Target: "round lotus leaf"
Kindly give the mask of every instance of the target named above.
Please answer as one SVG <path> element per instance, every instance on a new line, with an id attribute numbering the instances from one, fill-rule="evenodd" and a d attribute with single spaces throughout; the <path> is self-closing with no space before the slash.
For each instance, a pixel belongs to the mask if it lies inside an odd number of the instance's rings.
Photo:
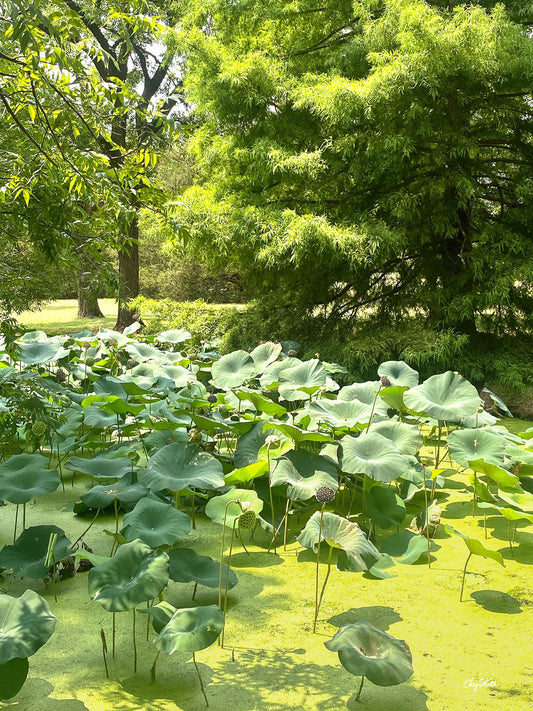
<path id="1" fill-rule="evenodd" d="M 169 503 L 165 503 L 146 497 L 137 502 L 133 510 L 124 516 L 122 533 L 129 542 L 139 538 L 153 548 L 165 545 L 172 545 L 180 539 L 185 538 L 191 529 L 191 521 L 189 516 L 175 508 Z"/>
<path id="2" fill-rule="evenodd" d="M 381 528 L 385 530 L 392 527 L 401 525 L 406 515 L 406 508 L 404 503 L 391 487 L 374 486 L 366 493 L 366 511 L 374 523 Z"/>
<path id="3" fill-rule="evenodd" d="M 399 477 L 409 469 L 409 462 L 398 450 L 390 440 L 379 434 L 374 434 L 370 431 L 355 438 L 348 435 L 341 440 L 342 450 L 342 470 L 350 474 L 363 473 L 377 481 L 390 482 Z"/>
<path id="4" fill-rule="evenodd" d="M 338 652 L 340 662 L 348 672 L 356 676 L 364 676 L 376 685 L 383 686 L 390 686 L 402 683 L 409 679 L 413 674 L 412 655 L 406 643 L 391 636 L 366 621 L 359 621 L 341 627 L 330 641 L 324 643 L 327 649 Z"/>
<path id="5" fill-rule="evenodd" d="M 177 651 L 192 653 L 208 647 L 215 642 L 224 627 L 225 622 L 222 610 L 216 605 L 203 606 L 205 607 L 185 608 L 177 610 L 169 621 L 154 640 L 154 643 L 159 650 L 169 655 Z"/>
<path id="6" fill-rule="evenodd" d="M 282 372 L 292 368 L 299 364 L 302 364 L 302 361 L 296 358 L 291 357 L 280 361 L 276 361 L 267 366 L 263 374 L 261 375 L 260 380 L 261 386 L 268 389 L 273 389 L 278 386 Z"/>
<path id="7" fill-rule="evenodd" d="M 260 456 L 260 451 L 264 447 L 267 437 L 271 435 L 277 435 L 280 440 L 280 448 L 285 449 L 293 446 L 288 437 L 276 430 L 272 429 L 264 429 L 264 422 L 260 421 L 238 439 L 237 448 L 234 457 L 234 463 L 236 467 L 241 468 L 255 463 L 259 460 L 267 461 L 267 453 L 264 451 L 264 456 Z M 270 453 L 271 458 L 276 455 L 271 448 Z"/>
<path id="8" fill-rule="evenodd" d="M 450 371 L 445 373 L 432 376 L 421 384 L 405 392 L 403 397 L 405 405 L 416 413 L 421 413 L 437 420 L 448 421 L 459 421 L 463 418 L 474 414 L 483 405 L 475 387 L 461 376 Z"/>
<path id="9" fill-rule="evenodd" d="M 3 664 L 0 664 L 0 701 L 13 698 L 21 689 L 27 677 L 29 669 L 29 663 L 27 658 L 15 658 Z"/>
<path id="10" fill-rule="evenodd" d="M 47 642 L 54 631 L 57 619 L 52 613 L 46 601 L 37 592 L 28 589 L 18 599 L 5 594 L 0 594 L 0 666 L 15 658 L 26 658 L 32 655 Z"/>
<path id="11" fill-rule="evenodd" d="M 337 467 L 329 460 L 319 455 L 315 455 L 304 450 L 294 450 L 272 463 L 271 486 L 287 484 L 287 498 L 291 500 L 307 500 L 315 496 L 316 491 L 322 487 L 326 487 L 334 492 L 338 489 Z"/>
<path id="12" fill-rule="evenodd" d="M 173 329 L 164 331 L 157 334 L 154 339 L 155 342 L 166 343 L 179 344 L 191 339 L 191 333 L 184 329 Z"/>
<path id="13" fill-rule="evenodd" d="M 379 411 L 379 407 L 386 414 L 386 409 L 379 399 L 376 401 L 376 395 L 380 387 L 380 381 L 367 381 L 362 383 L 354 383 L 340 389 L 337 400 L 348 401 L 356 400 L 364 404 L 372 406 L 375 400 L 375 406 Z"/>
<path id="14" fill-rule="evenodd" d="M 310 395 L 326 384 L 327 373 L 321 362 L 316 359 L 311 359 L 293 367 L 284 369 L 279 374 L 279 382 L 278 389 L 281 398 L 290 401 L 308 399 Z"/>
<path id="15" fill-rule="evenodd" d="M 408 565 L 416 563 L 422 556 L 426 556 L 428 552 L 428 542 L 426 537 L 409 530 L 405 529 L 393 534 L 386 539 L 381 546 L 382 552 L 398 558 L 397 563 Z M 438 547 L 433 540 L 430 540 L 430 550 L 434 550 Z"/>
<path id="16" fill-rule="evenodd" d="M 248 380 L 254 377 L 258 371 L 255 363 L 251 356 L 245 351 L 241 350 L 237 350 L 222 357 L 213 363 L 212 368 L 212 381 L 215 386 L 221 388 L 235 388 L 240 386 Z"/>
<path id="17" fill-rule="evenodd" d="M 114 556 L 106 562 L 94 567 L 89 571 L 88 582 L 88 589 L 91 600 L 99 602 L 108 611 L 119 612 L 133 609 L 139 604 L 157 597 L 168 583 L 168 555 L 163 551 L 154 551 L 146 544 L 138 539 L 120 546 Z"/>
<path id="18" fill-rule="evenodd" d="M 419 373 L 403 361 L 388 361 L 381 364 L 378 368 L 378 374 L 381 378 L 386 377 L 390 381 L 390 385 L 395 386 L 405 386 L 409 388 L 417 386 L 419 382 Z"/>
<path id="19" fill-rule="evenodd" d="M 251 510 L 258 514 L 260 513 L 263 507 L 263 501 L 260 499 L 255 491 L 235 488 L 222 495 L 214 497 L 207 502 L 205 509 L 205 513 L 210 519 L 216 523 L 233 527 L 236 520 L 244 511 Z"/>
<path id="20" fill-rule="evenodd" d="M 321 513 L 317 510 L 311 517 L 297 539 L 301 545 L 316 552 L 319 540 L 324 541 L 333 548 L 341 549 L 345 554 L 344 558 L 343 569 L 352 572 L 366 571 L 380 558 L 380 554 L 376 547 L 368 540 L 363 532 L 356 523 L 330 512 Z"/>
<path id="21" fill-rule="evenodd" d="M 70 458 L 67 465 L 72 471 L 78 471 L 88 475 L 96 479 L 101 479 L 120 478 L 131 472 L 131 461 L 126 457 L 119 457 L 111 458 L 105 454 L 100 454 L 89 459 L 76 456 Z"/>
<path id="22" fill-rule="evenodd" d="M 138 482 L 132 484 L 122 481 L 116 483 L 105 485 L 97 485 L 93 487 L 86 493 L 81 495 L 81 499 L 88 507 L 102 509 L 113 504 L 115 500 L 125 503 L 135 503 L 148 494 L 148 489 Z"/>
<path id="23" fill-rule="evenodd" d="M 311 404 L 309 408 L 309 414 L 314 425 L 326 423 L 336 428 L 345 428 L 352 429 L 358 427 L 361 429 L 369 423 L 371 416 L 375 415 L 371 405 L 364 404 L 356 400 L 329 400 L 323 399 Z"/>
<path id="24" fill-rule="evenodd" d="M 130 357 L 139 363 L 146 361 L 149 361 L 153 363 L 161 363 L 165 362 L 166 358 L 165 354 L 157 348 L 145 343 L 132 341 L 126 345 L 125 350 Z"/>
<path id="25" fill-rule="evenodd" d="M 173 491 L 194 487 L 208 489 L 216 489 L 224 486 L 224 481 L 222 464 L 212 455 L 204 451 L 196 444 L 183 444 L 178 442 L 165 446 L 149 459 L 146 469 L 139 472 L 139 480 L 152 491 L 160 491 L 166 489 Z"/>
<path id="26" fill-rule="evenodd" d="M 62 344 L 51 340 L 34 342 L 20 345 L 18 351 L 18 359 L 28 365 L 40 365 L 61 359 L 69 354 L 69 350 L 63 347 Z"/>
<path id="27" fill-rule="evenodd" d="M 220 579 L 220 563 L 207 556 L 202 556 L 197 554 L 193 549 L 185 548 L 175 548 L 169 552 L 169 576 L 173 581 L 181 583 L 195 582 L 211 588 L 218 588 Z M 229 571 L 228 586 L 229 589 L 233 588 L 238 582 L 236 573 L 232 570 Z M 226 581 L 228 567 L 223 563 L 222 570 L 222 580 Z"/>
<path id="28" fill-rule="evenodd" d="M 0 466 L 0 498 L 15 504 L 23 504 L 28 502 L 32 499 L 55 490 L 61 482 L 56 469 L 48 469 L 49 459 L 39 454 L 21 454 L 12 456 Z"/>
<path id="29" fill-rule="evenodd" d="M 259 345 L 251 351 L 250 356 L 253 360 L 256 368 L 257 373 L 262 373 L 268 365 L 276 361 L 282 351 L 282 347 L 280 343 L 266 342 Z"/>
<path id="30" fill-rule="evenodd" d="M 501 436 L 495 433 L 481 429 L 469 430 L 456 430 L 450 433 L 447 440 L 451 457 L 459 464 L 465 467 L 469 467 L 469 462 L 481 459 L 488 463 L 494 464 L 498 466 L 503 466 L 506 446 L 506 440 Z"/>
<path id="31" fill-rule="evenodd" d="M 28 528 L 18 537 L 14 544 L 5 546 L 0 552 L 0 568 L 12 569 L 15 574 L 21 577 L 27 577 L 36 579 L 45 577 L 52 566 L 45 566 L 50 538 L 51 534 L 57 534 L 57 539 L 54 551 L 54 560 L 58 561 L 68 556 L 70 543 L 63 530 L 53 525 L 42 525 Z"/>
<path id="32" fill-rule="evenodd" d="M 379 434 L 389 439 L 400 452 L 405 455 L 416 454 L 420 449 L 423 442 L 423 438 L 420 429 L 415 425 L 410 425 L 403 422 L 391 420 L 378 422 L 371 425 L 369 432 Z"/>

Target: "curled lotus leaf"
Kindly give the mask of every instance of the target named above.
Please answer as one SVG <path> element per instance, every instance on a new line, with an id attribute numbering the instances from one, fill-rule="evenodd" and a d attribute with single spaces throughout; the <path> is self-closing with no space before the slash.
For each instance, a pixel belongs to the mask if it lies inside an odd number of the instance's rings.
<path id="1" fill-rule="evenodd" d="M 189 516 L 183 512 L 175 508 L 170 504 L 146 497 L 137 502 L 133 510 L 125 515 L 123 520 L 124 526 L 122 533 L 129 542 L 137 538 L 154 548 L 164 545 L 172 545 L 180 539 L 185 538 L 191 529 L 191 521 Z"/>
<path id="2" fill-rule="evenodd" d="M 271 482 L 272 486 L 287 484 L 287 497 L 292 500 L 307 500 L 312 498 L 320 487 L 326 487 L 335 492 L 338 488 L 337 467 L 328 459 L 319 455 L 315 455 L 304 450 L 293 450 L 274 462 L 272 466 Z"/>
<path id="3" fill-rule="evenodd" d="M 450 433 L 447 440 L 451 457 L 459 464 L 465 467 L 469 467 L 469 462 L 481 459 L 488 463 L 503 467 L 506 447 L 506 440 L 501 436 L 493 432 L 482 429 L 466 429 L 464 430 L 455 430 Z"/>
<path id="4" fill-rule="evenodd" d="M 12 456 L 0 466 L 0 498 L 15 504 L 24 504 L 37 497 L 53 491 L 58 487 L 60 480 L 56 469 L 48 469 L 48 459 L 42 455 L 26 453 Z"/>
<path id="5" fill-rule="evenodd" d="M 342 626 L 330 641 L 325 642 L 326 649 L 338 652 L 340 662 L 347 671 L 353 675 L 366 677 L 375 684 L 381 686 L 393 686 L 407 681 L 413 675 L 412 656 L 408 646 L 403 640 L 399 640 L 377 628 L 367 621 L 362 620 L 355 623 Z"/>
<path id="6" fill-rule="evenodd" d="M 386 377 L 390 382 L 390 386 L 405 386 L 409 388 L 417 386 L 419 382 L 419 373 L 403 361 L 385 361 L 378 368 L 378 374 L 381 378 Z"/>
<path id="7" fill-rule="evenodd" d="M 158 550 L 154 551 L 145 543 L 138 539 L 120 546 L 115 555 L 107 561 L 94 567 L 89 571 L 88 584 L 89 595 L 92 601 L 100 602 L 107 611 L 119 612 L 133 609 L 139 604 L 157 597 L 168 583 L 168 556 L 166 552 Z"/>
<path id="8" fill-rule="evenodd" d="M 391 440 L 380 434 L 370 431 L 355 438 L 347 434 L 341 441 L 343 454 L 342 459 L 342 470 L 350 474 L 363 473 L 372 479 L 383 482 L 390 482 L 401 476 L 410 468 L 409 461 L 400 452 Z"/>
<path id="9" fill-rule="evenodd" d="M 207 556 L 203 556 L 196 553 L 193 549 L 185 548 L 175 548 L 169 552 L 169 576 L 172 581 L 183 583 L 193 582 L 212 588 L 218 588 L 220 579 L 220 563 Z M 233 588 L 238 582 L 236 573 L 230 569 L 228 580 L 228 589 Z M 227 566 L 223 563 L 222 570 L 222 579 L 226 581 L 227 571 Z"/>
<path id="10" fill-rule="evenodd" d="M 238 350 L 223 356 L 212 364 L 212 381 L 215 386 L 221 388 L 235 388 L 242 385 L 257 374 L 257 367 L 251 356 L 246 351 Z"/>
<path id="11" fill-rule="evenodd" d="M 16 658 L 26 658 L 32 655 L 47 642 L 54 631 L 57 619 L 52 613 L 48 604 L 38 593 L 28 589 L 18 598 L 5 594 L 0 594 L 0 666 Z"/>
<path id="12" fill-rule="evenodd" d="M 14 658 L 3 664 L 0 664 L 0 701 L 11 699 L 19 692 L 27 678 L 29 667 L 29 663 L 27 658 Z"/>
<path id="13" fill-rule="evenodd" d="M 26 528 L 12 545 L 7 545 L 0 552 L 0 567 L 7 569 L 12 569 L 15 574 L 22 577 L 41 578 L 47 575 L 52 565 L 45 565 L 47 557 L 49 541 L 52 534 L 58 534 L 54 550 L 54 561 L 61 560 L 70 554 L 69 548 L 70 542 L 62 529 L 52 525 L 42 525 Z"/>
<path id="14" fill-rule="evenodd" d="M 139 472 L 139 481 L 153 491 L 160 491 L 164 489 L 175 491 L 193 487 L 208 489 L 216 489 L 224 486 L 224 481 L 222 464 L 212 455 L 203 451 L 196 443 L 184 444 L 177 442 L 165 446 L 149 459 L 146 469 Z"/>
<path id="15" fill-rule="evenodd" d="M 256 492 L 252 490 L 234 488 L 222 495 L 210 499 L 206 505 L 205 512 L 210 519 L 216 523 L 232 527 L 241 514 L 248 510 L 252 511 L 256 514 L 260 513 L 263 507 L 263 502 L 258 496 Z"/>
<path id="16" fill-rule="evenodd" d="M 178 609 L 153 641 L 159 650 L 169 655 L 177 651 L 192 653 L 205 648 L 214 643 L 224 628 L 225 621 L 223 611 L 216 605 L 211 605 L 200 607 Z"/>

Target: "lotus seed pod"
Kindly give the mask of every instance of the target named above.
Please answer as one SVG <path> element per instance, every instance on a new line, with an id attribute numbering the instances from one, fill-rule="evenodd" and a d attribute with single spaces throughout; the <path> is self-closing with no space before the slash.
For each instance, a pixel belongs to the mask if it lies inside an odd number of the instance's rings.
<path id="1" fill-rule="evenodd" d="M 91 366 L 94 365 L 95 361 L 96 360 L 92 357 L 87 357 L 85 361 L 87 365 Z"/>
<path id="2" fill-rule="evenodd" d="M 249 530 L 254 528 L 256 524 L 257 516 L 255 512 L 251 510 L 247 510 L 241 514 L 238 518 L 238 526 L 240 529 Z"/>
<path id="3" fill-rule="evenodd" d="M 215 394 L 211 394 L 207 396 L 207 401 L 212 404 L 216 403 L 218 399 L 216 395 Z"/>
<path id="4" fill-rule="evenodd" d="M 202 434 L 200 430 L 198 428 L 194 427 L 189 431 L 188 441 L 192 443 L 197 443 L 201 442 L 202 438 Z"/>
<path id="5" fill-rule="evenodd" d="M 136 361 L 132 358 L 129 358 L 126 363 L 127 367 L 131 369 L 132 368 L 136 365 Z"/>
<path id="6" fill-rule="evenodd" d="M 45 434 L 46 430 L 46 426 L 44 422 L 40 421 L 36 421 L 32 426 L 32 432 L 35 436 L 39 437 Z"/>
<path id="7" fill-rule="evenodd" d="M 296 357 L 297 355 L 297 354 L 296 350 L 292 349 L 289 349 L 287 353 L 288 357 Z"/>
<path id="8" fill-rule="evenodd" d="M 381 376 L 380 382 L 382 387 L 386 388 L 387 387 L 391 387 L 391 383 L 390 379 L 386 376 Z"/>
<path id="9" fill-rule="evenodd" d="M 323 486 L 318 489 L 315 494 L 316 500 L 320 503 L 327 503 L 331 501 L 335 498 L 335 494 L 334 490 L 329 487 Z"/>
<path id="10" fill-rule="evenodd" d="M 84 342 L 82 346 L 82 347 L 84 350 L 88 350 L 91 346 L 92 345 L 88 342 Z"/>
<path id="11" fill-rule="evenodd" d="M 269 435 L 266 437 L 265 444 L 269 450 L 270 448 L 276 449 L 280 446 L 281 442 L 280 438 L 276 435 Z"/>
<path id="12" fill-rule="evenodd" d="M 56 378 L 59 382 L 63 382 L 66 381 L 67 377 L 67 373 L 63 370 L 59 368 L 56 372 Z"/>

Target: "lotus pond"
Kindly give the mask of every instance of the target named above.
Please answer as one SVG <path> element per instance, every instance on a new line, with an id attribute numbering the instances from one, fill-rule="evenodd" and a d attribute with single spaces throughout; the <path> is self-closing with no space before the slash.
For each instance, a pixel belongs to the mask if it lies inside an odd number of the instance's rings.
<path id="1" fill-rule="evenodd" d="M 0 347 L 0 708 L 22 711 L 201 710 L 358 709 L 432 711 L 533 708 L 531 637 L 533 610 L 533 431 L 512 432 L 485 409 L 476 389 L 456 373 L 447 372 L 419 382 L 419 374 L 403 362 L 383 362 L 371 383 L 349 383 L 342 365 L 298 358 L 293 343 L 263 343 L 250 353 L 187 353 L 188 332 L 177 330 L 137 338 L 133 328 L 123 334 L 108 330 L 57 337 L 34 331 Z M 506 406 L 490 393 L 484 393 L 502 413 Z"/>

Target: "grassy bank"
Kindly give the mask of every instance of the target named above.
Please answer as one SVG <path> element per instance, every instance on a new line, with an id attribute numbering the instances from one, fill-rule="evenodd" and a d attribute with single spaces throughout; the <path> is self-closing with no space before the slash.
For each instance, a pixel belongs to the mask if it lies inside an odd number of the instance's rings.
<path id="1" fill-rule="evenodd" d="M 44 330 L 50 335 L 66 333 L 73 333 L 87 329 L 96 331 L 100 328 L 112 328 L 116 322 L 117 306 L 115 299 L 99 299 L 99 305 L 105 318 L 77 318 L 77 301 L 73 299 L 50 301 L 38 310 L 21 312 L 16 318 L 23 328 L 30 330 Z"/>

